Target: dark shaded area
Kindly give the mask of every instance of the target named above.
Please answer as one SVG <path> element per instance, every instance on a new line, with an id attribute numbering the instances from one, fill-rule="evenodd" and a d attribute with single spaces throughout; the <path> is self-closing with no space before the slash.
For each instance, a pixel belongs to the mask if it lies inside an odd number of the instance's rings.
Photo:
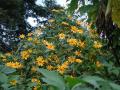
<path id="1" fill-rule="evenodd" d="M 11 50 L 11 48 L 12 48 L 14 44 L 19 42 L 19 40 L 13 40 L 13 39 L 17 38 L 20 34 L 25 34 L 25 35 L 30 32 L 34 30 L 36 28 L 31 27 L 27 21 L 25 20 L 29 17 L 33 17 L 36 18 L 38 23 L 44 23 L 47 21 L 40 21 L 38 18 L 38 16 L 44 17 L 48 18 L 51 15 L 50 10 L 54 8 L 62 8 L 59 5 L 58 6 L 54 0 L 45 0 L 46 7 L 45 5 L 45 7 L 41 6 L 39 6 L 35 4 L 36 0 L 0 0 L 0 44 L 1 42 L 0 47 L 4 49 L 1 49 L 4 51 Z M 10 39 L 12 40 L 8 40 L 9 39 Z M 9 41 L 9 45 L 8 43 Z"/>
<path id="2" fill-rule="evenodd" d="M 107 4 L 107 0 L 100 0 L 99 11 L 97 15 L 96 24 L 97 30 L 99 34 L 103 32 L 104 36 L 106 36 L 108 41 L 107 47 L 108 47 L 111 52 L 112 52 L 116 59 L 115 63 L 118 67 L 120 64 L 120 47 L 119 43 L 120 39 L 119 41 L 120 35 L 120 27 L 119 29 L 117 25 L 113 23 L 112 19 L 112 15 L 111 11 L 106 15 L 105 16 L 107 6 L 106 2 Z"/>

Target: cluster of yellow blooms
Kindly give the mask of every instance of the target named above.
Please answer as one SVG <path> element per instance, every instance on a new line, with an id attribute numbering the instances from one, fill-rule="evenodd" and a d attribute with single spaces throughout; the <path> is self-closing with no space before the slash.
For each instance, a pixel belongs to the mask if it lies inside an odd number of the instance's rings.
<path id="1" fill-rule="evenodd" d="M 70 56 L 72 57 L 68 57 L 68 61 L 65 61 L 61 66 L 60 64 L 57 68 L 57 71 L 62 74 L 67 70 L 70 64 L 75 63 L 82 63 L 82 60 L 80 59 L 74 58 L 76 57 Z"/>
<path id="2" fill-rule="evenodd" d="M 85 42 L 83 41 L 71 38 L 72 39 L 68 39 L 67 41 L 69 44 L 69 45 L 73 46 L 77 46 L 81 48 L 84 48 L 85 46 Z"/>
<path id="3" fill-rule="evenodd" d="M 70 63 L 74 63 L 74 62 L 78 63 L 82 63 L 82 60 L 80 59 L 76 59 L 75 57 L 71 56 L 69 57 L 68 58 L 68 62 Z"/>
<path id="4" fill-rule="evenodd" d="M 7 62 L 6 65 L 8 67 L 18 69 L 23 67 L 23 65 L 19 62 Z"/>
<path id="5" fill-rule="evenodd" d="M 68 67 L 69 63 L 67 61 L 65 62 L 61 65 L 60 64 L 57 68 L 57 71 L 62 74 L 63 74 Z"/>

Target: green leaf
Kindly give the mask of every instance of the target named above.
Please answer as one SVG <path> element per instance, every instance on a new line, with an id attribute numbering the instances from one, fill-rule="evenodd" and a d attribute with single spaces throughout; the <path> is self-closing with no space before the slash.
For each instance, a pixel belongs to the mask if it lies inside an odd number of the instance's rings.
<path id="1" fill-rule="evenodd" d="M 98 85 L 97 81 L 103 81 L 105 80 L 101 78 L 96 76 L 85 76 L 85 78 L 84 76 L 82 80 L 92 85 L 96 88 L 99 88 L 99 83 Z"/>
<path id="2" fill-rule="evenodd" d="M 9 89 L 10 85 L 10 84 L 5 83 L 1 85 L 4 89 L 5 90 L 11 90 Z"/>
<path id="3" fill-rule="evenodd" d="M 8 78 L 5 74 L 1 73 L 0 74 L 0 82 L 5 83 L 8 81 Z"/>
<path id="4" fill-rule="evenodd" d="M 2 70 L 0 71 L 6 74 L 10 74 L 15 72 L 17 70 L 15 69 L 4 66 Z"/>
<path id="5" fill-rule="evenodd" d="M 81 83 L 77 84 L 70 90 L 94 90 L 94 89 L 87 87 L 83 87 L 81 84 Z"/>
<path id="6" fill-rule="evenodd" d="M 114 83 L 110 83 L 110 84 L 113 89 L 114 90 L 120 90 L 120 85 L 118 85 Z"/>
<path id="7" fill-rule="evenodd" d="M 20 75 L 11 75 L 10 77 L 9 75 L 9 80 L 19 80 L 20 79 Z"/>
<path id="8" fill-rule="evenodd" d="M 57 72 L 53 71 L 49 71 L 45 69 L 38 69 L 38 72 L 42 73 L 44 77 L 43 80 L 45 82 L 50 85 L 54 86 L 58 88 L 58 90 L 65 90 L 65 84 L 64 80 Z"/>
<path id="9" fill-rule="evenodd" d="M 74 85 L 75 85 L 81 82 L 82 82 L 82 81 L 75 77 L 67 76 L 65 79 L 71 89 Z"/>

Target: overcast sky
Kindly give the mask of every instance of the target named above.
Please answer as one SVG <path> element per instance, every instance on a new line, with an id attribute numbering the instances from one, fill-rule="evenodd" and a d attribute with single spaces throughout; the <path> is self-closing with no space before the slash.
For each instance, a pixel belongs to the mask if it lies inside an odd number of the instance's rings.
<path id="1" fill-rule="evenodd" d="M 37 25 L 37 22 L 33 22 L 36 21 L 36 18 L 30 17 L 27 19 L 27 23 L 28 21 L 30 25 L 34 27 Z M 64 7 L 66 7 L 66 3 L 67 5 L 66 0 L 56 0 L 57 4 L 59 4 Z M 36 4 L 44 6 L 44 2 L 43 4 L 44 0 L 37 0 Z M 42 18 L 41 17 L 41 19 L 42 19 Z"/>
<path id="2" fill-rule="evenodd" d="M 66 0 L 56 0 L 56 2 L 62 6 L 64 6 L 65 8 L 66 4 Z M 43 6 L 45 5 L 43 4 L 44 0 L 37 0 L 36 4 L 39 4 Z"/>

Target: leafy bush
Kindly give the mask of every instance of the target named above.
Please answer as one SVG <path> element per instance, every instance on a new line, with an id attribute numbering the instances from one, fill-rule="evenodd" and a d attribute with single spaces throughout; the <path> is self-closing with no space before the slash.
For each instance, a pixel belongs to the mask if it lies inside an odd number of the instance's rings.
<path id="1" fill-rule="evenodd" d="M 82 21 L 79 21 L 75 19 L 70 16 L 68 16 L 61 10 L 53 10 L 54 17 L 48 20 L 48 22 L 46 25 L 39 28 L 34 32 L 27 35 L 20 35 L 21 42 L 20 42 L 16 51 L 14 51 L 7 53 L 3 54 L 2 52 L 0 55 L 1 63 L 1 67 L 5 67 L 1 70 L 1 74 L 0 72 L 2 78 L 0 79 L 1 89 L 12 90 L 67 90 L 93 90 L 97 89 L 102 90 L 118 90 L 119 86 L 118 85 L 108 81 L 111 80 L 115 80 L 115 76 L 119 76 L 119 69 L 117 70 L 115 66 L 115 71 L 111 72 L 113 63 L 112 61 L 113 57 L 108 51 L 104 50 L 105 41 L 100 39 L 95 30 L 95 29 L 90 28 L 90 24 L 87 24 L 81 20 Z M 107 77 L 111 75 L 113 75 L 113 77 Z M 104 78 L 99 78 L 102 77 Z"/>

